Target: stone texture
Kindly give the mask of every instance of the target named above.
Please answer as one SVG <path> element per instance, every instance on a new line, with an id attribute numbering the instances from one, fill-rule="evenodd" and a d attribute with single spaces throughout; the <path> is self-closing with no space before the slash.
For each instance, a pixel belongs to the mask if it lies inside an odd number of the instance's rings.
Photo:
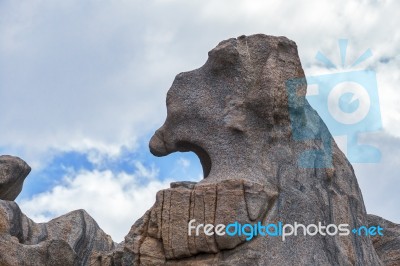
<path id="1" fill-rule="evenodd" d="M 23 183 L 26 177 L 29 173 L 31 169 L 24 161 L 17 157 L 5 155 L 2 156 L 0 156 L 0 200 L 7 200 L 12 201 L 18 196 L 22 189 Z"/>
<path id="2" fill-rule="evenodd" d="M 135 260 L 136 264 L 149 265 L 171 263 L 178 263 L 179 259 L 205 254 L 215 254 L 223 250 L 232 249 L 245 242 L 245 236 L 234 238 L 227 236 L 207 236 L 203 233 L 195 237 L 195 230 L 188 236 L 188 221 L 193 219 L 197 221 L 192 225 L 203 224 L 227 224 L 233 221 L 238 221 L 242 223 L 249 223 L 264 219 L 269 208 L 268 203 L 273 204 L 278 194 L 275 186 L 271 184 L 264 185 L 246 180 L 234 180 L 225 180 L 218 183 L 199 184 L 191 188 L 179 187 L 163 190 L 157 193 L 155 205 L 142 218 L 140 223 L 133 226 L 125 241 L 125 246 L 135 253 Z M 255 194 L 258 200 L 254 200 Z"/>
<path id="3" fill-rule="evenodd" d="M 384 228 L 384 236 L 376 236 L 372 237 L 372 241 L 377 253 L 384 265 L 391 266 L 396 266 L 400 265 L 400 225 L 393 223 L 382 218 L 378 216 L 372 215 L 368 215 L 368 226 L 376 226 L 378 225 Z"/>
<path id="4" fill-rule="evenodd" d="M 227 265 L 382 265 L 370 238 L 305 236 L 292 237 L 283 242 L 280 238 L 257 237 L 250 241 L 238 238 L 198 236 L 200 237 L 187 237 L 187 223 L 192 217 L 201 223 L 226 224 L 234 221 L 272 223 L 276 222 L 309 224 L 314 223 L 337 224 L 346 223 L 353 227 L 367 224 L 367 216 L 359 187 L 351 165 L 337 146 L 327 128 L 319 116 L 306 100 L 289 104 L 286 82 L 304 76 L 295 43 L 284 37 L 275 37 L 258 34 L 226 40 L 209 52 L 208 60 L 201 68 L 177 75 L 167 95 L 167 117 L 163 126 L 157 130 L 150 142 L 150 150 L 154 155 L 164 156 L 177 151 L 194 151 L 198 156 L 204 169 L 204 178 L 193 189 L 181 187 L 173 188 L 159 192 L 154 206 L 144 217 L 140 228 L 133 227 L 124 244 L 132 246 L 137 264 L 150 265 L 202 265 L 206 264 Z M 332 168 L 303 168 L 298 165 L 298 157 L 306 150 L 321 149 L 324 153 L 308 159 L 316 165 L 328 155 L 322 144 L 331 141 L 332 145 Z M 300 130 L 308 130 L 312 137 L 305 141 L 294 140 L 289 111 L 296 121 L 302 121 Z M 306 83 L 298 91 L 299 97 L 306 94 Z"/>
<path id="5" fill-rule="evenodd" d="M 114 249 L 114 243 L 110 237 L 102 231 L 94 220 L 83 210 L 74 211 L 52 220 L 47 223 L 36 223 L 24 215 L 15 202 L 0 200 L 0 265 L 86 265 L 92 253 L 99 251 L 108 251 Z"/>
<path id="6" fill-rule="evenodd" d="M 180 181 L 176 182 L 171 182 L 170 185 L 171 188 L 183 187 L 191 189 L 193 189 L 196 184 L 196 182 L 186 181 Z"/>
<path id="7" fill-rule="evenodd" d="M 51 266 L 61 266 L 70 265 L 77 266 L 81 264 L 76 254 L 66 242 L 61 240 L 47 240 L 35 245 L 24 245 L 18 242 L 17 238 L 7 235 L 0 235 L 0 265 L 9 266 L 25 265 L 44 266 L 42 265 Z"/>
<path id="8" fill-rule="evenodd" d="M 36 223 L 24 215 L 16 203 L 5 199 L 13 200 L 17 197 L 21 190 L 23 181 L 30 171 L 30 167 L 22 160 L 16 157 L 8 156 L 0 156 L 0 232 L 0 265 L 73 265 L 87 265 L 91 256 L 97 252 L 113 250 L 115 246 L 110 236 L 104 233 L 93 219 L 83 210 L 74 211 L 52 220 L 47 223 Z"/>

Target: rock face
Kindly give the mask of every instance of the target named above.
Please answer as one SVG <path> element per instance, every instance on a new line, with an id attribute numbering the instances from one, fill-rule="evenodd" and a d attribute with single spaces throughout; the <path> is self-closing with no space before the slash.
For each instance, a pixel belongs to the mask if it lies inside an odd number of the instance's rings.
<path id="1" fill-rule="evenodd" d="M 400 265 L 400 226 L 378 217 L 366 214 L 362 196 L 352 166 L 337 146 L 322 120 L 305 99 L 306 86 L 304 82 L 297 83 L 295 95 L 288 86 L 304 76 L 295 43 L 284 37 L 275 37 L 258 34 L 226 40 L 210 51 L 208 60 L 201 68 L 177 75 L 167 95 L 167 118 L 163 126 L 155 133 L 150 142 L 150 151 L 157 156 L 165 156 L 176 151 L 197 153 L 203 167 L 204 179 L 199 182 L 173 182 L 170 188 L 158 192 L 153 206 L 133 226 L 123 242 L 116 246 L 111 240 L 84 211 L 75 211 L 43 224 L 36 224 L 22 214 L 14 202 L 0 201 L 0 265 L 212 265 Z M 388 231 L 384 236 L 367 237 L 354 234 L 343 236 L 338 235 L 290 236 L 286 238 L 257 235 L 251 239 L 246 235 L 208 235 L 189 228 L 190 221 L 196 226 L 201 224 L 224 225 L 237 222 L 241 224 L 319 224 L 349 224 L 348 229 L 379 225 Z M 299 158 L 305 158 L 310 167 L 304 168 Z M 294 138 L 299 133 L 307 135 L 307 139 Z"/>
<path id="2" fill-rule="evenodd" d="M 188 237 L 188 221 L 196 219 L 197 224 L 226 224 L 236 222 L 286 223 L 317 224 L 349 224 L 352 229 L 368 223 L 361 193 L 351 165 L 337 146 L 327 128 L 319 116 L 306 100 L 289 101 L 287 82 L 304 76 L 295 43 L 284 37 L 253 35 L 226 40 L 210 51 L 208 60 L 201 68 L 177 75 L 167 95 L 167 117 L 163 126 L 155 133 L 150 142 L 150 150 L 154 155 L 164 156 L 177 151 L 193 151 L 199 156 L 204 172 L 204 179 L 192 188 L 172 188 L 159 193 L 155 204 L 138 225 L 133 227 L 124 244 L 135 254 L 136 263 L 146 265 L 336 265 L 382 265 L 369 237 L 339 236 L 303 236 L 291 237 L 284 241 L 277 237 L 256 237 L 250 241 L 239 238 L 200 235 L 196 237 Z M 302 168 L 297 161 L 300 156 L 306 150 L 322 150 L 307 160 L 314 162 L 314 168 Z M 312 137 L 304 141 L 294 140 L 293 130 L 306 131 Z M 306 94 L 306 83 L 300 85 L 296 93 L 299 99 Z M 330 155 L 333 163 L 329 169 L 318 167 Z M 301 128 L 294 129 L 290 119 L 303 122 L 295 125 Z M 328 153 L 323 143 L 332 143 Z"/>
<path id="3" fill-rule="evenodd" d="M 104 233 L 93 219 L 85 211 L 81 210 L 74 211 L 52 220 L 47 223 L 35 223 L 23 214 L 16 203 L 8 201 L 0 201 L 0 265 L 86 265 L 93 252 L 98 251 L 107 251 L 111 250 L 115 247 L 111 237 Z"/>
<path id="4" fill-rule="evenodd" d="M 11 156 L 0 156 L 0 200 L 14 200 L 19 194 L 21 192 L 23 183 L 26 177 L 29 173 L 31 169 L 24 161 L 19 158 Z"/>
<path id="5" fill-rule="evenodd" d="M 16 203 L 8 201 L 0 201 L 0 210 L 2 225 L 0 230 L 2 234 L 7 236 L 12 242 L 12 246 L 19 255 L 14 257 L 13 253 L 6 252 L 0 256 L 0 262 L 7 265 L 23 265 L 26 257 L 35 265 L 47 265 L 40 262 L 44 261 L 49 265 L 77 265 L 86 264 L 93 251 L 107 251 L 114 248 L 114 244 L 110 236 L 106 235 L 99 227 L 95 221 L 83 210 L 74 211 L 52 220 L 47 223 L 41 223 L 37 224 L 23 214 Z M 50 260 L 46 262 L 46 257 L 42 254 L 49 254 Z M 71 264 L 65 264 L 64 260 Z M 3 250 L 0 246 L 0 250 Z"/>
<path id="6" fill-rule="evenodd" d="M 400 224 L 395 224 L 382 218 L 378 216 L 372 215 L 368 215 L 368 222 L 369 226 L 375 226 L 379 225 L 384 228 L 384 237 L 376 236 L 372 237 L 373 244 L 376 250 L 376 251 L 384 265 L 391 266 L 396 266 L 400 265 Z"/>
<path id="7" fill-rule="evenodd" d="M 30 167 L 21 159 L 9 156 L 0 156 L 1 182 L 2 180 L 0 207 L 0 265 L 41 265 L 87 265 L 92 254 L 99 251 L 108 251 L 114 249 L 115 245 L 110 236 L 104 233 L 93 219 L 83 210 L 74 211 L 45 223 L 36 223 L 24 215 L 15 202 L 2 199 L 13 199 L 19 194 L 24 179 L 30 171 Z"/>

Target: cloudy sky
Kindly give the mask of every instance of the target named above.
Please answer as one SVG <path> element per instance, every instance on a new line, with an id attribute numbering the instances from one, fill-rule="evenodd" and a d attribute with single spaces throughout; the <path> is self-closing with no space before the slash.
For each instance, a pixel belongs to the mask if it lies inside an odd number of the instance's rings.
<path id="1" fill-rule="evenodd" d="M 133 223 L 153 204 L 156 191 L 167 187 L 172 180 L 200 180 L 201 168 L 197 158 L 192 154 L 174 154 L 165 158 L 155 158 L 148 152 L 148 141 L 154 131 L 163 123 L 166 114 L 165 95 L 177 73 L 200 67 L 207 58 L 207 52 L 224 39 L 257 33 L 286 36 L 297 43 L 301 59 L 307 75 L 318 75 L 344 71 L 340 68 L 327 68 L 316 59 L 317 51 L 321 52 L 336 65 L 342 65 L 337 40 L 348 39 L 347 62 L 351 63 L 369 48 L 373 56 L 358 66 L 376 72 L 383 128 L 379 132 L 365 137 L 364 141 L 375 144 L 381 151 L 383 157 L 378 164 L 354 164 L 368 211 L 400 224 L 399 164 L 400 158 L 400 32 L 399 1 L 381 0 L 328 1 L 320 0 L 295 1 L 235 0 L 216 1 L 206 0 L 87 1 L 71 0 L 56 1 L 48 0 L 0 0 L 0 154 L 10 154 L 19 156 L 28 162 L 33 168 L 17 201 L 23 211 L 37 222 L 45 221 L 75 209 L 86 209 L 97 221 L 101 227 L 117 241 L 121 241 Z"/>

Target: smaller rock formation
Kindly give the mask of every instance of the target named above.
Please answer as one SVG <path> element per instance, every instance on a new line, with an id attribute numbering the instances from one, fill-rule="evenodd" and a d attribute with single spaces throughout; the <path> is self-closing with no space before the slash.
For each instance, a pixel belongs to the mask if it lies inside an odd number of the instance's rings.
<path id="1" fill-rule="evenodd" d="M 6 155 L 0 156 L 0 200 L 7 200 L 11 201 L 15 200 L 21 191 L 23 183 L 25 179 L 30 172 L 31 169 L 21 158 Z"/>
<path id="2" fill-rule="evenodd" d="M 114 250 L 115 245 L 110 236 L 103 232 L 93 218 L 88 215 L 84 210 L 80 210 L 74 211 L 52 220 L 47 223 L 36 223 L 24 215 L 16 203 L 9 200 L 14 200 L 18 195 L 21 190 L 24 179 L 28 175 L 30 168 L 24 161 L 18 158 L 10 156 L 0 156 L 0 265 L 41 265 L 87 265 L 91 256 L 94 252 Z"/>
<path id="3" fill-rule="evenodd" d="M 384 228 L 384 236 L 377 235 L 372 237 L 372 241 L 375 249 L 377 253 L 384 265 L 389 266 L 400 266 L 400 225 L 389 221 L 377 216 L 369 214 L 368 217 L 368 226 L 379 226 Z"/>

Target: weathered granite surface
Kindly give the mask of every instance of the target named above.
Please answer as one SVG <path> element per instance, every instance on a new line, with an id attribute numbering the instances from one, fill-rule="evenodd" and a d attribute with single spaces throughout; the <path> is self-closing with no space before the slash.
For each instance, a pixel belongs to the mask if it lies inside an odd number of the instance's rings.
<path id="1" fill-rule="evenodd" d="M 297 236 L 283 241 L 279 238 L 257 237 L 248 242 L 217 237 L 210 239 L 203 235 L 195 238 L 187 237 L 187 222 L 194 216 L 199 223 L 225 224 L 237 221 L 260 221 L 264 223 L 297 223 L 308 224 L 322 222 L 329 224 L 348 223 L 352 228 L 368 223 L 362 196 L 352 167 L 335 143 L 325 124 L 306 100 L 289 105 L 286 82 L 295 78 L 303 78 L 304 74 L 298 55 L 296 44 L 284 37 L 275 37 L 258 34 L 226 40 L 210 51 L 208 60 L 201 68 L 177 75 L 167 95 L 167 117 L 165 123 L 155 134 L 150 142 L 150 151 L 157 156 L 164 156 L 176 151 L 193 151 L 198 155 L 203 166 L 205 178 L 192 189 L 174 188 L 160 192 L 152 209 L 143 218 L 143 230 L 133 227 L 124 244 L 131 246 L 137 262 L 144 265 L 164 264 L 179 265 L 201 265 L 205 263 L 223 265 L 382 265 L 369 237 L 315 236 L 311 237 Z M 321 149 L 323 154 L 308 158 L 316 164 L 327 157 L 322 142 L 332 141 L 332 168 L 303 168 L 298 165 L 299 155 L 306 150 Z M 312 137 L 305 141 L 294 140 L 289 110 L 296 120 L 303 121 L 299 130 L 307 130 Z M 298 91 L 298 95 L 305 95 L 307 86 L 303 84 Z M 246 201 L 246 194 L 251 195 L 252 201 Z"/>
<path id="2" fill-rule="evenodd" d="M 391 266 L 396 266 L 400 265 L 400 225 L 393 223 L 382 218 L 378 216 L 372 215 L 368 215 L 368 226 L 376 226 L 378 225 L 384 228 L 384 237 L 376 236 L 372 237 L 372 241 L 377 253 L 384 265 Z"/>
<path id="3" fill-rule="evenodd" d="M 349 224 L 351 228 L 367 225 L 370 219 L 366 213 L 361 193 L 352 166 L 338 148 L 324 123 L 306 100 L 288 102 L 287 81 L 304 77 L 295 43 L 284 37 L 273 37 L 259 34 L 226 40 L 210 51 L 208 60 L 201 68 L 177 75 L 167 95 L 167 117 L 163 126 L 156 131 L 150 142 L 150 151 L 157 156 L 164 156 L 177 151 L 192 151 L 198 155 L 204 170 L 204 179 L 196 184 L 188 182 L 173 183 L 169 189 L 158 192 L 154 206 L 134 224 L 125 239 L 123 252 L 96 257 L 95 265 L 109 265 L 114 256 L 117 265 L 173 265 L 380 265 L 396 259 L 396 255 L 385 253 L 382 249 L 389 246 L 386 236 L 375 239 L 350 235 L 345 237 L 335 236 L 303 236 L 291 237 L 284 241 L 276 237 L 258 237 L 246 242 L 243 237 L 207 236 L 203 233 L 196 237 L 188 235 L 188 222 L 195 218 L 198 224 L 226 224 L 238 221 L 242 223 L 292 223 L 313 224 L 320 222 L 327 224 Z M 308 150 L 321 150 L 309 159 L 316 167 L 304 168 L 298 165 L 299 155 Z M 309 138 L 303 141 L 294 140 L 291 118 L 301 123 L 295 123 L 297 131 L 306 131 Z M 396 234 L 390 247 L 394 254 L 398 254 L 396 246 L 400 241 Z M 318 167 L 327 160 L 328 156 L 332 156 L 332 165 L 327 168 Z M 306 94 L 306 86 L 304 82 L 298 91 L 298 97 Z M 327 150 L 323 143 L 332 143 L 331 149 Z M 382 243 L 376 252 L 373 244 Z"/>
<path id="4" fill-rule="evenodd" d="M 31 169 L 24 161 L 17 157 L 5 155 L 0 156 L 0 200 L 14 200 L 19 194 L 21 192 L 23 183 L 26 177 L 29 173 Z"/>
<path id="5" fill-rule="evenodd" d="M 54 219 L 46 223 L 36 223 L 24 215 L 15 202 L 0 200 L 0 265 L 86 265 L 90 257 L 94 251 L 105 251 L 112 250 L 115 246 L 110 236 L 104 233 L 93 219 L 83 210 L 74 211 Z"/>
<path id="6" fill-rule="evenodd" d="M 36 223 L 24 215 L 16 203 L 11 201 L 17 197 L 21 190 L 24 179 L 28 175 L 30 168 L 24 161 L 16 157 L 8 156 L 0 156 L 0 265 L 8 265 L 12 266 L 17 265 L 87 265 L 92 253 L 96 251 L 108 251 L 114 249 L 115 245 L 110 236 L 104 233 L 93 219 L 83 210 L 74 211 L 52 220 L 47 223 Z"/>
<path id="7" fill-rule="evenodd" d="M 323 121 L 306 101 L 288 101 L 287 80 L 304 77 L 295 43 L 286 38 L 259 34 L 226 40 L 210 51 L 208 60 L 201 68 L 177 75 L 167 95 L 167 118 L 163 126 L 155 133 L 150 142 L 150 151 L 157 156 L 164 156 L 177 151 L 193 151 L 198 155 L 204 171 L 204 179 L 199 182 L 172 182 L 170 188 L 158 192 L 153 207 L 134 223 L 124 242 L 116 245 L 111 240 L 84 211 L 75 211 L 43 224 L 36 224 L 24 215 L 14 202 L 0 200 L 0 265 L 230 265 L 400 265 L 400 226 L 376 216 L 366 214 L 362 196 L 352 166 L 338 148 Z M 199 236 L 188 235 L 188 222 L 193 219 L 199 224 L 227 224 L 237 221 L 241 223 L 290 223 L 315 224 L 319 222 L 326 224 L 348 224 L 353 228 L 363 225 L 379 225 L 385 229 L 385 236 L 368 237 L 351 234 L 347 236 L 305 236 L 289 237 L 284 241 L 279 237 L 256 237 L 247 242 L 244 237 L 208 236 L 201 232 Z M 305 169 L 298 164 L 299 155 L 308 150 L 321 150 L 308 158 L 317 167 Z M 296 130 L 308 132 L 309 139 L 302 141 L 294 140 L 291 119 L 295 119 Z M 0 188 L 0 198 L 11 187 L 18 187 L 19 181 L 13 181 Z M 1 180 L 21 180 L 11 176 L 24 176 L 10 171 Z M 319 167 L 328 157 L 332 156 L 332 166 L 323 168 Z M 306 95 L 306 84 L 301 84 L 298 96 Z M 323 144 L 331 142 L 333 146 L 328 151 Z M 18 189 L 13 188 L 14 193 L 12 199 L 18 195 Z"/>

